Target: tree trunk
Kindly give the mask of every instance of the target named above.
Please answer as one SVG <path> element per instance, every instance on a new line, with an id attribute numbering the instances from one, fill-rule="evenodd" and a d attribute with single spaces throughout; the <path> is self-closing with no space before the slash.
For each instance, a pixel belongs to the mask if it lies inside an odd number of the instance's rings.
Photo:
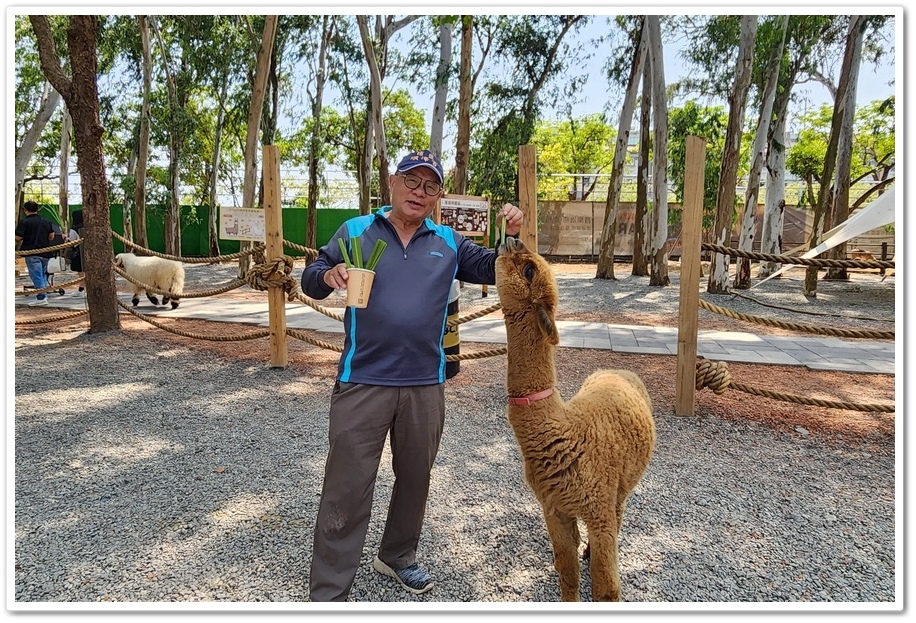
<path id="1" fill-rule="evenodd" d="M 667 222 L 668 214 L 667 189 L 667 142 L 668 114 L 664 72 L 663 49 L 658 15 L 645 16 L 648 24 L 650 54 L 652 58 L 653 102 L 653 184 L 653 228 L 652 247 L 650 251 L 650 286 L 667 286 L 670 282 L 667 264 L 668 259 L 667 238 L 668 231 Z"/>
<path id="2" fill-rule="evenodd" d="M 618 212 L 623 175 L 623 168 L 625 162 L 635 104 L 647 51 L 645 32 L 646 28 L 645 21 L 636 36 L 636 43 L 625 95 L 619 118 L 618 131 L 607 197 L 597 268 L 596 278 L 607 279 L 616 279 L 614 273 L 614 258 Z"/>
<path id="3" fill-rule="evenodd" d="M 454 183 L 454 193 L 461 195 L 466 194 L 468 175 L 470 136 L 470 110 L 472 98 L 472 70 L 473 28 L 473 16 L 464 14 L 461 18 L 462 29 L 461 34 L 461 53 L 459 77 L 459 95 L 456 146 L 456 157 Z"/>
<path id="4" fill-rule="evenodd" d="M 70 149 L 72 126 L 72 118 L 65 104 L 62 110 L 62 122 L 59 161 L 59 215 L 64 225 L 65 234 L 69 229 L 69 169 Z"/>
<path id="5" fill-rule="evenodd" d="M 326 77 L 327 56 L 333 29 L 333 18 L 325 15 L 322 20 L 322 31 L 316 78 L 315 92 L 312 102 L 313 130 L 311 138 L 308 162 L 309 176 L 309 185 L 307 203 L 307 221 L 306 246 L 310 248 L 317 248 L 317 212 L 319 181 L 318 167 L 319 159 L 321 124 L 321 117 L 323 94 Z"/>
<path id="6" fill-rule="evenodd" d="M 637 167 L 636 204 L 635 208 L 632 275 L 637 276 L 649 276 L 648 260 L 651 237 L 650 215 L 648 208 L 648 168 L 651 138 L 650 136 L 652 97 L 651 63 L 647 59 L 643 68 L 640 128 L 639 155 Z"/>
<path id="7" fill-rule="evenodd" d="M 854 42 L 853 57 L 851 64 L 841 133 L 838 145 L 836 177 L 836 190 L 825 220 L 824 228 L 828 230 L 848 220 L 850 208 L 851 169 L 856 95 L 863 41 L 862 30 L 859 30 Z M 849 280 L 846 267 L 827 267 L 824 279 L 839 280 Z M 847 244 L 843 242 L 828 250 L 825 255 L 828 258 L 841 260 L 846 259 Z"/>
<path id="8" fill-rule="evenodd" d="M 99 121 L 96 44 L 98 27 L 97 16 L 70 16 L 67 37 L 72 80 L 62 72 L 48 18 L 42 15 L 29 16 L 36 36 L 43 73 L 64 99 L 72 116 L 77 165 L 81 180 L 84 221 L 82 250 L 89 312 L 89 334 L 120 330 L 120 323 L 113 267 L 114 258 L 110 225 L 109 200 L 102 145 L 104 130 Z"/>
<path id="9" fill-rule="evenodd" d="M 779 77 L 779 69 L 788 25 L 789 15 L 782 16 L 780 41 L 772 49 L 766 70 L 767 80 L 763 93 L 757 128 L 751 152 L 751 164 L 745 196 L 745 202 L 741 224 L 738 249 L 752 253 L 756 226 L 756 220 L 761 174 L 765 159 L 765 152 Z M 735 289 L 749 289 L 751 279 L 751 259 L 738 257 L 736 261 L 736 274 L 734 285 Z"/>
<path id="10" fill-rule="evenodd" d="M 717 207 L 713 236 L 713 243 L 721 246 L 730 246 L 735 204 L 737 177 L 743 125 L 748 92 L 751 79 L 757 24 L 757 16 L 753 15 L 740 16 L 740 40 L 733 87 L 728 97 L 729 103 L 729 114 L 716 203 Z M 712 257 L 707 292 L 719 294 L 728 292 L 729 256 L 723 254 L 713 253 Z"/>
<path id="11" fill-rule="evenodd" d="M 260 131 L 267 82 L 277 30 L 278 16 L 269 14 L 265 19 L 257 61 L 246 132 L 244 181 L 243 194 L 243 208 L 252 209 L 258 184 L 258 138 Z M 251 259 L 250 254 L 239 258 L 239 278 L 244 278 L 247 274 Z M 244 241 L 239 247 L 244 251 L 251 250 L 255 245 L 250 241 Z"/>
<path id="12" fill-rule="evenodd" d="M 388 182 L 388 168 L 387 149 L 383 114 L 381 74 L 375 48 L 368 31 L 367 16 L 357 16 L 357 21 L 370 76 L 370 115 L 373 121 L 376 154 L 378 159 L 379 183 L 379 200 L 381 205 L 390 205 L 390 190 Z M 387 41 L 379 41 L 380 52 L 387 45 Z"/>
<path id="13" fill-rule="evenodd" d="M 451 65 L 452 49 L 452 24 L 444 23 L 439 26 L 440 55 L 436 73 L 435 93 L 430 135 L 430 150 L 441 158 L 444 128 L 445 112 L 447 102 L 449 70 Z"/>
<path id="14" fill-rule="evenodd" d="M 209 212 L 208 217 L 208 249 L 209 255 L 214 257 L 220 255 L 219 239 L 218 216 L 219 209 L 218 198 L 219 170 L 221 158 L 222 137 L 224 130 L 226 114 L 225 104 L 227 95 L 228 83 L 228 76 L 224 75 L 217 101 L 217 116 L 213 148 L 211 156 L 208 195 Z"/>
<path id="15" fill-rule="evenodd" d="M 846 116 L 846 110 L 849 104 L 847 96 L 851 78 L 856 72 L 852 67 L 860 61 L 856 53 L 865 23 L 864 16 L 851 16 L 832 119 L 830 136 L 824 162 L 823 172 L 820 177 L 820 187 L 814 213 L 814 219 L 811 237 L 809 241 L 809 250 L 816 247 L 823 233 L 825 216 L 829 210 L 833 197 L 832 183 L 837 164 L 838 149 L 841 133 L 852 130 L 844 127 Z M 804 296 L 809 297 L 817 297 L 818 267 L 807 267 L 804 285 Z"/>
<path id="16" fill-rule="evenodd" d="M 148 242 L 146 208 L 146 183 L 149 155 L 151 78 L 152 72 L 152 58 L 150 40 L 149 23 L 147 17 L 140 15 L 138 20 L 142 49 L 142 66 L 143 82 L 138 145 L 138 154 L 135 178 L 136 182 L 135 191 L 135 217 L 133 221 L 133 238 L 134 242 L 144 248 L 148 248 Z M 130 236 L 129 232 L 125 231 L 126 236 Z"/>
<path id="17" fill-rule="evenodd" d="M 32 156 L 38 141 L 44 129 L 58 105 L 61 98 L 59 93 L 51 87 L 51 82 L 46 82 L 41 105 L 32 124 L 26 132 L 21 145 L 17 146 L 15 157 L 15 177 L 13 221 L 14 228 L 19 219 L 19 207 L 25 175 L 25 171 Z"/>
<path id="18" fill-rule="evenodd" d="M 785 138 L 786 115 L 777 115 L 772 131 L 767 152 L 767 192 L 762 224 L 761 243 L 761 253 L 773 255 L 782 255 L 782 233 L 784 229 L 785 189 L 785 167 L 786 161 Z M 764 262 L 759 266 L 757 276 L 761 279 L 768 277 L 782 267 L 780 262 Z M 773 278 L 782 278 L 781 275 Z"/>

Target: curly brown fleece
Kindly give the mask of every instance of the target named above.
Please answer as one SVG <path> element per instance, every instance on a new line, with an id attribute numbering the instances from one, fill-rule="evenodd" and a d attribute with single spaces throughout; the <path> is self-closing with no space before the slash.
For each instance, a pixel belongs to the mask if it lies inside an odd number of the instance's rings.
<path id="1" fill-rule="evenodd" d="M 523 455 L 526 479 L 541 505 L 554 553 L 554 566 L 558 573 L 563 601 L 579 600 L 579 532 L 576 518 L 582 519 L 587 528 L 593 601 L 619 601 L 620 581 L 618 566 L 618 539 L 627 497 L 638 484 L 649 463 L 655 446 L 656 433 L 649 394 L 640 378 L 629 370 L 598 370 L 590 375 L 571 399 L 565 402 L 556 390 L 555 348 L 560 339 L 554 322 L 558 296 L 557 283 L 549 264 L 537 254 L 529 252 L 520 241 L 508 239 L 496 262 L 496 280 L 507 331 L 507 390 L 510 397 L 524 397 L 554 387 L 553 394 L 526 405 L 509 404 L 508 417 Z"/>

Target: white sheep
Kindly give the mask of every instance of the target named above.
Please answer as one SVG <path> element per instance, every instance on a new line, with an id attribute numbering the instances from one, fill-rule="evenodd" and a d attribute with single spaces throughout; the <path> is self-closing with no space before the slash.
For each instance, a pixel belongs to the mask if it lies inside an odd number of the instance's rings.
<path id="1" fill-rule="evenodd" d="M 496 283 L 506 327 L 508 416 L 522 454 L 526 479 L 541 505 L 554 552 L 554 566 L 558 574 L 563 601 L 579 600 L 579 532 L 576 518 L 583 519 L 589 535 L 585 556 L 589 558 L 593 601 L 619 601 L 618 541 L 626 500 L 641 479 L 654 451 L 656 432 L 650 397 L 641 379 L 629 370 L 599 370 L 588 376 L 574 397 L 565 402 L 556 390 L 555 346 L 560 342 L 555 320 L 558 297 L 557 283 L 549 264 L 540 256 L 527 250 L 521 241 L 508 238 L 496 262 Z"/>
<path id="2" fill-rule="evenodd" d="M 179 298 L 183 292 L 185 275 L 184 267 L 181 262 L 153 256 L 137 256 L 132 253 L 120 253 L 115 256 L 115 265 L 120 268 L 134 280 L 158 290 L 170 293 L 163 295 L 162 305 L 171 304 L 172 309 L 178 308 Z M 145 291 L 145 287 L 129 282 L 133 290 L 132 305 L 136 307 L 140 302 L 139 294 Z M 146 291 L 147 298 L 155 305 L 159 305 L 158 297 Z"/>

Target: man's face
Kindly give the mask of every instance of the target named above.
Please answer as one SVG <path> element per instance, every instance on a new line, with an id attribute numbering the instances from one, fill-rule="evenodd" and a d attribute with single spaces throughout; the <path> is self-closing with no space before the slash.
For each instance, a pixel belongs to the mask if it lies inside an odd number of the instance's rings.
<path id="1" fill-rule="evenodd" d="M 420 166 L 403 173 L 394 174 L 390 176 L 392 203 L 392 209 L 408 221 L 416 221 L 424 219 L 431 214 L 441 193 L 441 185 L 435 172 L 428 168 Z M 431 195 L 427 193 L 427 186 L 438 185 L 438 192 Z M 410 186 L 415 184 L 416 188 L 411 189 Z M 416 185 L 418 178 L 421 181 Z"/>

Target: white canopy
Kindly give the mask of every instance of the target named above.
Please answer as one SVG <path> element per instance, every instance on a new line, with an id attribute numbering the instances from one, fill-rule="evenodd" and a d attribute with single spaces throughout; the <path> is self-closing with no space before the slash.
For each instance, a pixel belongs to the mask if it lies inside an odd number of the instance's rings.
<path id="1" fill-rule="evenodd" d="M 821 243 L 798 257 L 802 258 L 812 258 L 848 240 L 871 230 L 895 222 L 895 186 L 891 188 L 869 204 L 857 210 L 845 221 L 836 227 L 823 234 Z M 804 266 L 797 264 L 786 264 L 774 273 L 752 285 L 751 287 L 758 285 L 790 269 Z"/>

